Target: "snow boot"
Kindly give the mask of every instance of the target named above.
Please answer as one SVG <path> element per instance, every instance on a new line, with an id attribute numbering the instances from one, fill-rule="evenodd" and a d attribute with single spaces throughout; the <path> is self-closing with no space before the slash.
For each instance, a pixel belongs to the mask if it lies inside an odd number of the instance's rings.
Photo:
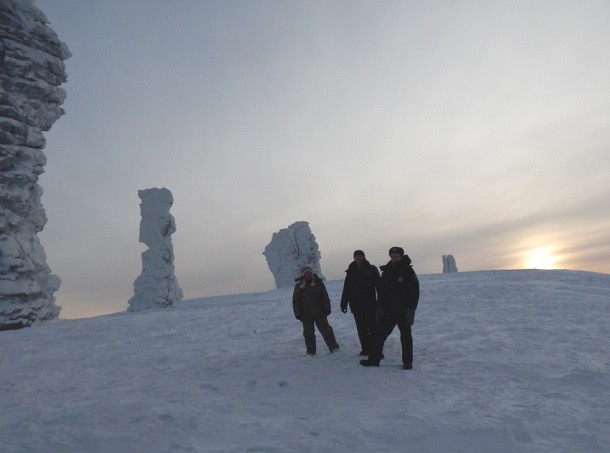
<path id="1" fill-rule="evenodd" d="M 379 361 L 377 361 L 370 359 L 361 359 L 359 363 L 363 366 L 368 367 L 373 367 L 371 366 L 379 367 Z"/>

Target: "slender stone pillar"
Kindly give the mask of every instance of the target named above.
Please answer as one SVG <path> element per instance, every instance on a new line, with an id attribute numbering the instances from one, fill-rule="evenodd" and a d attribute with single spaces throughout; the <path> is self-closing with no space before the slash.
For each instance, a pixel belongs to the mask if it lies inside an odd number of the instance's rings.
<path id="1" fill-rule="evenodd" d="M 152 308 L 167 308 L 182 300 L 183 294 L 174 273 L 174 254 L 171 236 L 176 230 L 175 218 L 169 212 L 173 202 L 173 196 L 167 188 L 153 188 L 138 191 L 138 195 L 142 201 L 140 205 L 142 218 L 140 223 L 139 240 L 150 248 L 142 253 L 142 273 L 134 282 L 135 295 L 128 301 L 129 306 L 128 311 L 139 311 Z"/>

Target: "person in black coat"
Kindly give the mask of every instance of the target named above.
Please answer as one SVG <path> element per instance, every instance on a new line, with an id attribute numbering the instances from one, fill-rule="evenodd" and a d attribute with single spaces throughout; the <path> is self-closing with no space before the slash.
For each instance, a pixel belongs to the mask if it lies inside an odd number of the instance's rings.
<path id="1" fill-rule="evenodd" d="M 377 323 L 376 318 L 376 314 L 378 307 L 377 289 L 379 284 L 380 276 L 378 269 L 367 261 L 363 250 L 356 250 L 353 255 L 354 259 L 346 271 L 346 275 L 343 287 L 340 307 L 343 313 L 347 312 L 348 305 L 354 317 L 361 348 L 360 355 L 370 355 L 371 351 L 371 338 L 375 335 Z"/>
<path id="2" fill-rule="evenodd" d="M 395 326 L 399 327 L 402 350 L 403 369 L 411 369 L 413 361 L 413 345 L 411 327 L 414 322 L 414 316 L 419 302 L 419 281 L 411 265 L 411 260 L 401 247 L 393 247 L 389 250 L 390 260 L 387 265 L 381 267 L 382 272 L 379 290 L 379 296 L 381 304 L 381 315 L 379 321 L 377 333 L 373 340 L 372 350 L 368 359 L 361 360 L 360 364 L 364 366 L 379 366 L 384 343 L 393 330 Z"/>

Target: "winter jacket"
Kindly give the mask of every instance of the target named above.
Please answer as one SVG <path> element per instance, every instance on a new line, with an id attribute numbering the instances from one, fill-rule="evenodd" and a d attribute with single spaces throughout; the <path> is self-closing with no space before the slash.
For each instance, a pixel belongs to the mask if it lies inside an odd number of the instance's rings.
<path id="1" fill-rule="evenodd" d="M 326 288 L 322 280 L 315 274 L 314 278 L 309 282 L 302 278 L 297 279 L 293 294 L 293 309 L 295 317 L 300 320 L 305 319 L 314 319 L 330 315 L 331 311 L 330 299 Z"/>
<path id="2" fill-rule="evenodd" d="M 355 261 L 351 263 L 346 271 L 341 300 L 341 310 L 347 309 L 348 303 L 352 311 L 362 310 L 368 308 L 377 308 L 377 294 L 380 277 L 377 267 L 371 264 L 367 260 L 363 260 L 359 267 Z"/>
<path id="3" fill-rule="evenodd" d="M 394 266 L 391 261 L 386 265 L 381 267 L 382 272 L 379 290 L 379 295 L 382 311 L 398 318 L 405 318 L 408 310 L 415 311 L 417 307 L 419 299 L 419 282 L 415 272 L 411 265 L 411 260 L 406 254 L 402 260 Z"/>

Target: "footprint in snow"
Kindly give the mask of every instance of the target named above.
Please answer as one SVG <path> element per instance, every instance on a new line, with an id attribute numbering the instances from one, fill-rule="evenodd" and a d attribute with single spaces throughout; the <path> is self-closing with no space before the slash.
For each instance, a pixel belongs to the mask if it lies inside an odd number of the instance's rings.
<path id="1" fill-rule="evenodd" d="M 169 423 L 173 422 L 174 421 L 174 417 L 171 414 L 167 413 L 157 414 L 157 419 L 162 422 Z"/>

